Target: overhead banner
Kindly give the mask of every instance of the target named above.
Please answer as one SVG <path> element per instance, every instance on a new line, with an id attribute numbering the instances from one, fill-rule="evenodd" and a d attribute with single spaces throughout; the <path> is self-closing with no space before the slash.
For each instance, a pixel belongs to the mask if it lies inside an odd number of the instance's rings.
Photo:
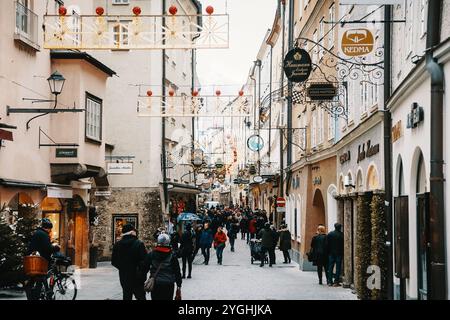
<path id="1" fill-rule="evenodd" d="M 340 0 L 339 4 L 342 5 L 391 5 L 404 4 L 404 0 Z"/>

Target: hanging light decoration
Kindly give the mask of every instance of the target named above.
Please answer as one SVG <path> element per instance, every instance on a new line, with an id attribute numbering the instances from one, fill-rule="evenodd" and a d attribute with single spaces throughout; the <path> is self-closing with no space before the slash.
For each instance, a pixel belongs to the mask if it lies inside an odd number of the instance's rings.
<path id="1" fill-rule="evenodd" d="M 142 12 L 140 7 L 137 6 L 132 9 L 133 13 L 135 16 L 139 16 L 141 13 Z"/>
<path id="2" fill-rule="evenodd" d="M 214 12 L 214 8 L 211 6 L 207 6 L 206 10 L 207 14 L 212 15 Z"/>
<path id="3" fill-rule="evenodd" d="M 97 7 L 96 9 L 96 13 L 98 16 L 102 16 L 104 13 L 104 8 L 102 7 Z"/>
<path id="4" fill-rule="evenodd" d="M 147 91 L 147 96 L 151 97 L 153 94 L 154 93 L 150 90 Z"/>
<path id="5" fill-rule="evenodd" d="M 67 13 L 67 9 L 63 6 L 61 6 L 58 10 L 60 16 L 65 16 Z"/>
<path id="6" fill-rule="evenodd" d="M 172 5 L 171 7 L 170 5 L 169 12 L 171 15 L 176 15 L 176 14 L 178 11 L 177 7 L 175 5 Z"/>

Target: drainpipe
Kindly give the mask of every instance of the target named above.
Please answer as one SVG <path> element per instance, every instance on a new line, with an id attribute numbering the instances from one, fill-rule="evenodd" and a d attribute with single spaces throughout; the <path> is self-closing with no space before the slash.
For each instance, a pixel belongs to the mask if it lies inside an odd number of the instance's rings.
<path id="1" fill-rule="evenodd" d="M 167 165 L 167 159 L 165 142 L 166 134 L 166 124 L 165 117 L 162 117 L 161 122 L 162 120 L 162 141 L 161 139 L 162 147 L 161 145 L 162 153 L 161 158 L 163 163 L 161 164 L 163 176 L 163 197 L 164 195 L 163 204 L 163 210 L 164 214 L 168 213 L 168 205 L 169 201 L 168 197 L 167 174 L 166 163 Z M 165 104 L 165 100 L 166 90 L 165 86 L 166 70 L 166 62 L 165 55 L 166 51 L 164 48 L 162 51 L 162 96 L 163 104 Z M 162 0 L 162 16 L 163 14 L 162 22 L 162 26 L 165 26 L 166 22 L 164 17 L 166 8 L 166 0 Z"/>
<path id="2" fill-rule="evenodd" d="M 387 237 L 386 241 L 387 259 L 387 265 L 386 288 L 387 294 L 386 298 L 389 300 L 393 300 L 393 272 L 393 241 L 392 204 L 393 198 L 392 189 L 392 143 L 391 134 L 392 120 L 390 111 L 386 109 L 387 102 L 391 94 L 391 22 L 386 22 L 384 26 L 385 57 L 384 58 L 384 111 L 383 115 L 384 147 L 385 182 L 385 200 L 387 204 L 385 208 L 387 225 Z M 391 21 L 392 17 L 392 5 L 385 5 L 385 21 Z"/>
<path id="3" fill-rule="evenodd" d="M 291 170 L 292 158 L 292 116 L 293 98 L 292 100 L 293 88 L 292 81 L 288 81 L 288 93 L 287 116 L 287 166 L 289 171 Z M 294 34 L 294 0 L 289 0 L 289 14 L 288 46 L 289 50 L 292 50 L 294 46 L 293 40 Z"/>
<path id="4" fill-rule="evenodd" d="M 443 125 L 444 111 L 443 107 L 444 83 L 444 74 L 442 66 L 438 64 L 436 60 L 433 56 L 434 47 L 440 43 L 440 28 L 442 0 L 430 0 L 428 7 L 427 38 L 426 66 L 431 78 L 431 96 L 430 115 L 431 127 L 430 144 L 431 148 L 430 193 L 430 215 L 429 219 L 430 249 L 430 271 L 428 287 L 428 295 L 431 300 L 447 300 L 446 275 L 445 228 L 444 198 L 443 147 Z"/>

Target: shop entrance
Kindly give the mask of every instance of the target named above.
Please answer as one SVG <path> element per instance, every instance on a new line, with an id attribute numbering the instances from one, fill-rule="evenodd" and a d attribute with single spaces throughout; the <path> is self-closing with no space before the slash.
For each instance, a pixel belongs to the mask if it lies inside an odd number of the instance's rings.
<path id="1" fill-rule="evenodd" d="M 321 190 L 317 189 L 314 194 L 312 210 L 312 214 L 311 214 L 310 218 L 312 222 L 312 226 L 316 229 L 319 224 L 326 226 L 325 209 L 324 201 Z M 332 230 L 327 230 L 330 231 Z"/>
<path id="2" fill-rule="evenodd" d="M 72 258 L 72 263 L 82 268 L 87 268 L 89 265 L 89 251 L 88 234 L 89 230 L 87 213 L 87 209 L 81 197 L 76 194 L 73 199 L 69 202 L 68 219 L 68 226 L 67 255 Z"/>

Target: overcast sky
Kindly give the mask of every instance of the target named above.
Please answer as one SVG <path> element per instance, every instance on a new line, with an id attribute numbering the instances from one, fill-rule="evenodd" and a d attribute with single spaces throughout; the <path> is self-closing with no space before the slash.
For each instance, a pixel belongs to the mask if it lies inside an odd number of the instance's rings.
<path id="1" fill-rule="evenodd" d="M 203 94 L 210 94 L 215 90 L 211 85 L 223 86 L 221 90 L 223 94 L 236 94 L 245 81 L 249 71 L 256 57 L 267 30 L 271 28 L 276 11 L 277 0 L 201 0 L 204 9 L 211 4 L 215 9 L 215 13 L 224 13 L 227 4 L 227 11 L 230 17 L 230 45 L 229 49 L 211 49 L 197 50 L 198 58 L 197 70 L 202 87 Z"/>

